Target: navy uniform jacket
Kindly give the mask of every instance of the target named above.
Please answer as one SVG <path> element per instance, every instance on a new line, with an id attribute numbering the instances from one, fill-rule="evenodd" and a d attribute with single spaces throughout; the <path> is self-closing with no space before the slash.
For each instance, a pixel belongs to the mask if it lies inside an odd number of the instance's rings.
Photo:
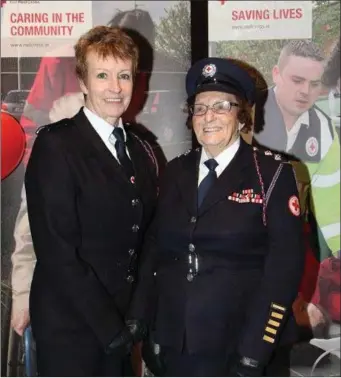
<path id="1" fill-rule="evenodd" d="M 155 170 L 148 153 L 131 131 L 132 126 L 126 128 L 128 149 L 135 167 L 135 185 L 128 179 L 118 161 L 114 158 L 81 110 L 71 119 L 66 119 L 43 128 L 38 133 L 27 168 L 25 180 L 30 227 L 37 260 L 30 295 L 30 311 L 34 335 L 37 340 L 65 342 L 69 345 L 73 339 L 78 348 L 86 348 L 89 338 L 95 340 L 92 346 L 104 349 L 122 329 L 134 286 L 137 260 L 143 236 L 154 212 L 157 194 Z"/>
<path id="2" fill-rule="evenodd" d="M 155 341 L 162 346 L 172 347 L 180 352 L 185 342 L 190 353 L 237 352 L 266 364 L 289 322 L 293 321 L 291 306 L 297 294 L 304 261 L 301 217 L 293 214 L 289 206 L 290 199 L 298 196 L 296 182 L 291 165 L 277 160 L 278 156 L 268 156 L 242 141 L 237 153 L 208 194 L 198 211 L 196 206 L 197 200 L 198 166 L 201 154 L 200 149 L 194 150 L 171 161 L 167 166 L 160 189 L 158 209 L 142 254 L 143 259 L 137 288 L 130 311 L 131 315 L 151 322 L 155 333 Z M 265 193 L 270 188 L 271 195 L 266 208 L 266 226 L 263 221 L 263 204 L 256 202 L 239 202 L 228 198 L 251 188 L 256 198 L 263 195 L 255 160 L 256 155 Z M 190 261 L 192 267 L 197 268 L 197 275 L 188 275 Z M 274 185 L 269 185 L 277 171 L 278 177 Z"/>

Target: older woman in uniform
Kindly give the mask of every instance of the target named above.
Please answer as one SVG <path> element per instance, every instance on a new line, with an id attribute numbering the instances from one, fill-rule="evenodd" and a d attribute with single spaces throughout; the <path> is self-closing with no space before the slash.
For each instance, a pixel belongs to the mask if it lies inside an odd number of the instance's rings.
<path id="1" fill-rule="evenodd" d="M 291 165 L 282 161 L 281 156 L 270 151 L 261 151 L 245 143 L 240 136 L 240 129 L 251 127 L 251 111 L 255 94 L 254 82 L 241 67 L 226 59 L 210 58 L 197 62 L 187 73 L 186 85 L 194 132 L 201 147 L 190 151 L 174 159 L 168 164 L 161 183 L 157 212 L 143 251 L 138 287 L 130 309 L 130 317 L 148 322 L 150 329 L 150 338 L 158 344 L 164 376 L 259 376 L 263 375 L 289 324 L 294 321 L 291 308 L 297 293 L 303 267 L 302 224 L 296 182 Z"/>

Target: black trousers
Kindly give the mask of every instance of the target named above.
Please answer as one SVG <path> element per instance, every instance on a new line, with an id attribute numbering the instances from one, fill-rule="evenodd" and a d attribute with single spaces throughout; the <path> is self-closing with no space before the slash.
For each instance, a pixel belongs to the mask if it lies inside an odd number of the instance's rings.
<path id="1" fill-rule="evenodd" d="M 38 376 L 53 377 L 63 377 L 67 376 L 76 377 L 80 376 L 87 377 L 113 377 L 134 376 L 131 361 L 131 356 L 120 353 L 115 353 L 108 355 L 104 352 L 103 348 L 99 347 L 97 343 L 86 342 L 70 345 L 69 340 L 59 341 L 42 341 L 36 340 L 37 364 L 37 368 Z"/>
<path id="2" fill-rule="evenodd" d="M 162 352 L 162 356 L 165 366 L 165 372 L 164 376 L 172 377 L 178 377 L 182 376 L 189 377 L 206 377 L 229 376 L 229 371 L 228 360 L 225 355 L 203 354 L 189 354 L 185 351 L 180 353 L 168 348 L 161 348 Z"/>
<path id="3" fill-rule="evenodd" d="M 181 353 L 175 351 L 169 348 L 163 347 L 162 349 L 162 359 L 165 365 L 165 372 L 164 376 L 172 376 L 177 377 L 182 376 L 191 377 L 198 376 L 196 377 L 235 376 L 233 372 L 233 366 L 236 362 L 236 356 L 233 354 L 228 355 L 224 354 L 188 354 L 185 350 Z M 264 371 L 264 376 L 271 377 L 286 377 L 290 376 L 290 355 L 291 347 L 281 347 L 276 350 Z"/>

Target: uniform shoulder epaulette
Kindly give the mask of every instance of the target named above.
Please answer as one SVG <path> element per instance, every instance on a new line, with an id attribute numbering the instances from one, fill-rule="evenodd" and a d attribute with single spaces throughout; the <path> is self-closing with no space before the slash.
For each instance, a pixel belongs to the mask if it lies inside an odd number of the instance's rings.
<path id="1" fill-rule="evenodd" d="M 48 131 L 55 130 L 63 126 L 68 127 L 69 127 L 74 123 L 70 120 L 72 119 L 65 118 L 57 122 L 45 125 L 38 127 L 38 128 L 35 133 L 36 133 L 37 136 L 42 130 Z"/>
<path id="2" fill-rule="evenodd" d="M 37 135 L 43 130 L 49 130 L 49 126 L 51 125 L 45 125 L 38 127 L 35 133 Z"/>
<path id="3" fill-rule="evenodd" d="M 199 147 L 194 149 L 192 148 L 189 149 L 183 153 L 178 155 L 176 158 L 181 158 L 187 156 L 190 152 L 194 151 L 198 152 L 200 149 Z"/>
<path id="4" fill-rule="evenodd" d="M 256 146 L 253 146 L 253 150 L 261 155 L 272 157 L 275 160 L 284 163 L 289 163 L 287 157 L 282 154 L 272 151 L 268 149 L 263 149 Z"/>

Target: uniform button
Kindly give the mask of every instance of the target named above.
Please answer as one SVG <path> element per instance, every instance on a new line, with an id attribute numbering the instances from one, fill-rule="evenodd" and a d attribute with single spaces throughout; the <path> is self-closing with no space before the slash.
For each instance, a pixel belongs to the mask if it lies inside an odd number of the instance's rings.
<path id="1" fill-rule="evenodd" d="M 129 249 L 128 253 L 129 253 L 130 256 L 133 256 L 135 252 L 135 250 L 133 249 Z"/>
<path id="2" fill-rule="evenodd" d="M 128 275 L 126 279 L 128 283 L 133 283 L 135 279 L 134 278 L 132 275 Z"/>
<path id="3" fill-rule="evenodd" d="M 196 217 L 192 216 L 190 220 L 191 223 L 196 223 L 196 219 L 197 221 Z"/>
<path id="4" fill-rule="evenodd" d="M 132 206 L 134 207 L 138 205 L 139 203 L 139 199 L 133 199 L 131 202 Z"/>
<path id="5" fill-rule="evenodd" d="M 154 353 L 155 355 L 159 355 L 161 351 L 161 348 L 159 344 L 154 343 L 153 348 L 154 346 L 153 350 L 154 348 Z"/>
<path id="6" fill-rule="evenodd" d="M 135 224 L 135 225 L 132 226 L 132 230 L 133 232 L 137 232 L 139 230 L 139 226 Z"/>
<path id="7" fill-rule="evenodd" d="M 192 273 L 188 273 L 187 276 L 187 280 L 190 282 L 192 282 L 194 277 Z"/>
<path id="8" fill-rule="evenodd" d="M 188 247 L 190 252 L 194 252 L 195 250 L 195 245 L 191 243 L 190 243 Z"/>

